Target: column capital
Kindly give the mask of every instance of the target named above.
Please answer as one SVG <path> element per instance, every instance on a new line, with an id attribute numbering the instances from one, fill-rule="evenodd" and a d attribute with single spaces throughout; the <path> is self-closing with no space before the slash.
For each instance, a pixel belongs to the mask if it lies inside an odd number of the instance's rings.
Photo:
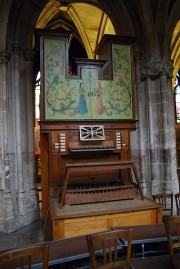
<path id="1" fill-rule="evenodd" d="M 168 78 L 172 78 L 173 76 L 173 66 L 172 61 L 168 61 L 170 62 L 152 62 L 144 65 L 143 70 L 142 68 L 141 80 L 144 80 L 148 78 L 152 79 L 156 79 L 160 77 L 161 76 L 167 76 Z"/>
<path id="2" fill-rule="evenodd" d="M 18 43 L 14 43 L 10 46 L 12 46 L 12 51 L 14 54 L 15 55 L 20 55 L 21 49 L 20 44 Z"/>
<path id="3" fill-rule="evenodd" d="M 6 66 L 8 64 L 10 57 L 10 53 L 6 51 L 2 51 L 1 53 L 0 51 L 0 61 L 1 65 L 5 64 Z"/>

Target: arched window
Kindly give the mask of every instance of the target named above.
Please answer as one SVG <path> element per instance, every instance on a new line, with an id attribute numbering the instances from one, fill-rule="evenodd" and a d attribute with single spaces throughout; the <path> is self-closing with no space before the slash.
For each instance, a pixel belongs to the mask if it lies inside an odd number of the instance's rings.
<path id="1" fill-rule="evenodd" d="M 175 101 L 176 109 L 176 123 L 179 124 L 180 124 L 180 68 L 177 74 L 174 86 Z"/>
<path id="2" fill-rule="evenodd" d="M 36 77 L 35 88 L 35 118 L 37 121 L 40 120 L 40 71 L 39 71 Z"/>

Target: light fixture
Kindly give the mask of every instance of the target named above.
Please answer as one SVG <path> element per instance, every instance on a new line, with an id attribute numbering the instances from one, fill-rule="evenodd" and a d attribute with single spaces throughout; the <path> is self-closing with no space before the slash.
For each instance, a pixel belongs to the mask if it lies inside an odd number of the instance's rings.
<path id="1" fill-rule="evenodd" d="M 69 5 L 64 1 L 62 1 L 62 3 L 60 7 L 59 6 L 59 10 L 63 11 L 65 11 L 63 12 L 68 11 L 69 7 Z"/>

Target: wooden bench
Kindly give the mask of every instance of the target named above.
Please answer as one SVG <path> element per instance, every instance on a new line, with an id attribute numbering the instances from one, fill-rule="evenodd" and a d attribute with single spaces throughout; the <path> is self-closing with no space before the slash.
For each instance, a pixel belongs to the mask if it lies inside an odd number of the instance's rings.
<path id="1" fill-rule="evenodd" d="M 137 245 L 141 245 L 141 257 L 144 257 L 147 252 L 145 250 L 145 245 L 147 244 L 154 243 L 168 243 L 168 242 L 165 225 L 166 224 L 163 223 L 159 224 L 154 224 L 140 225 L 128 226 L 132 228 L 133 232 L 133 238 L 132 243 L 134 246 Z M 126 225 L 125 227 L 117 226 L 119 227 L 115 226 L 117 227 L 112 227 L 112 229 L 119 229 L 127 227 Z M 151 250 L 155 253 L 153 254 L 159 254 L 157 253 L 153 249 Z M 173 234 L 175 237 L 175 231 L 174 229 Z M 167 255 L 168 253 L 168 246 L 167 248 Z"/>
<path id="2" fill-rule="evenodd" d="M 83 236 L 79 236 L 70 238 L 57 240 L 49 242 L 49 264 L 61 263 L 74 261 L 80 259 L 85 259 L 89 257 L 89 255 L 86 241 L 86 237 L 84 234 Z M 141 247 L 141 257 L 144 257 L 145 253 L 144 245 L 150 243 L 167 242 L 167 239 L 165 227 L 164 223 L 160 223 L 162 224 L 157 224 L 137 225 L 131 226 L 133 230 L 133 240 L 132 242 L 134 246 L 136 245 L 140 245 Z M 121 226 L 117 227 L 111 227 L 114 229 L 123 228 L 127 228 L 127 226 Z M 167 247 L 167 251 L 168 253 L 168 249 Z"/>

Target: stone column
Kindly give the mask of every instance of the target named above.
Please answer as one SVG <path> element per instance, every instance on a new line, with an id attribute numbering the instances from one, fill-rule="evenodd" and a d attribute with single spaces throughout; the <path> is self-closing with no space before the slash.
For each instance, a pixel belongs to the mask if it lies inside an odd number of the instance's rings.
<path id="1" fill-rule="evenodd" d="M 174 101 L 172 87 L 172 74 L 173 70 L 172 63 L 171 61 L 164 64 L 162 64 L 161 71 L 160 81 L 161 87 L 160 86 L 161 92 L 161 98 L 162 102 L 161 105 L 162 109 L 162 113 L 163 147 L 164 169 L 163 190 L 166 192 L 173 192 L 173 188 L 174 188 L 173 184 L 177 179 L 177 175 L 176 170 L 177 172 L 176 151 L 176 144 L 175 129 L 174 106 Z"/>
<path id="2" fill-rule="evenodd" d="M 37 206 L 39 207 L 38 202 L 38 195 L 37 188 L 35 184 L 35 165 L 34 144 L 34 123 L 35 117 L 34 113 L 35 109 L 34 96 L 33 73 L 33 71 L 34 51 L 31 49 L 24 49 L 23 51 L 25 62 L 25 82 L 26 88 L 25 90 L 26 94 L 25 99 L 26 97 L 26 115 L 25 119 L 26 123 L 26 137 L 27 141 L 25 151 L 24 153 L 27 160 L 28 165 L 25 172 L 29 181 L 29 186 L 30 196 Z"/>
<path id="3" fill-rule="evenodd" d="M 24 215 L 25 207 L 25 202 L 24 204 L 25 196 L 24 186 L 23 175 L 23 169 L 22 164 L 23 166 L 22 153 L 22 136 L 21 115 L 21 102 L 20 81 L 20 65 L 21 49 L 19 44 L 18 43 L 14 43 L 13 45 L 12 43 L 12 50 L 14 55 L 13 68 L 14 68 L 12 71 L 14 76 L 13 77 L 12 81 L 13 85 L 14 97 L 14 109 L 15 115 L 13 115 L 14 119 L 14 131 L 15 131 L 14 135 L 15 157 L 16 175 L 18 190 L 17 194 L 18 206 L 19 215 Z"/>
<path id="4" fill-rule="evenodd" d="M 13 212 L 12 197 L 10 189 L 10 166 L 9 153 L 8 124 L 8 104 L 7 81 L 7 66 L 10 58 L 10 54 L 6 51 L 2 51 L 0 54 L 0 62 L 1 66 L 0 71 L 0 105 L 1 109 L 0 114 L 1 114 L 0 129 L 1 130 L 0 135 L 0 189 L 1 211 L 0 209 L 1 214 L 1 218 L 0 225 L 2 231 L 8 231 L 12 228 Z"/>
<path id="5" fill-rule="evenodd" d="M 153 62 L 145 65 L 143 69 L 141 78 L 147 92 L 148 104 L 147 108 L 148 114 L 149 133 L 148 132 L 149 140 L 149 152 L 150 156 L 151 178 L 151 193 L 153 194 L 157 192 L 158 187 L 160 192 L 159 184 L 162 179 L 164 175 L 162 171 L 161 163 L 162 161 L 161 149 L 162 145 L 162 140 L 161 115 L 160 106 L 161 102 L 159 94 L 159 80 L 157 79 L 159 76 L 159 67 L 158 63 Z"/>
<path id="6" fill-rule="evenodd" d="M 1 120 L 0 125 L 1 123 L 0 143 L 0 150 L 1 152 L 0 157 L 1 163 L 0 180 L 1 178 L 0 185 L 0 189 L 6 190 L 6 187 L 9 191 L 9 169 L 8 140 L 8 123 L 7 98 L 8 100 L 7 95 L 6 74 L 6 70 L 10 55 L 8 52 L 1 52 L 0 57 L 1 55 L 1 71 L 0 73 L 1 77 L 0 82 L 1 80 L 0 91 L 0 102 L 1 112 L 0 110 L 1 116 Z"/>
<path id="7" fill-rule="evenodd" d="M 171 148 L 170 141 L 175 141 L 175 139 L 170 132 L 171 125 L 170 121 L 174 122 L 174 117 L 172 113 L 169 117 L 168 113 L 173 110 L 169 107 L 174 105 L 169 98 L 170 92 L 167 81 L 167 74 L 165 71 L 165 65 L 161 62 L 154 62 L 145 65 L 142 71 L 142 81 L 144 81 L 148 92 L 148 102 L 149 104 L 147 108 L 148 109 L 149 123 L 149 133 L 150 157 L 152 190 L 152 194 L 160 192 L 164 189 L 165 191 L 170 192 L 170 182 L 174 176 L 172 175 L 172 171 L 170 167 L 170 163 L 173 158 L 174 160 L 174 149 L 172 154 Z"/>
<path id="8" fill-rule="evenodd" d="M 136 67 L 136 97 L 135 95 L 136 103 L 138 124 L 138 128 L 137 130 L 138 134 L 138 138 L 139 152 L 136 153 L 137 157 L 139 156 L 140 174 L 141 187 L 142 187 L 144 195 L 146 196 L 150 196 L 148 185 L 151 179 L 151 175 L 149 169 L 149 153 L 147 145 L 149 144 L 148 137 L 148 128 L 147 97 L 147 93 L 144 89 L 143 85 L 141 81 L 141 62 L 142 56 L 138 49 L 134 52 L 134 56 Z M 134 153 L 134 149 L 133 147 L 133 151 Z M 135 158 L 136 160 L 136 155 Z"/>

